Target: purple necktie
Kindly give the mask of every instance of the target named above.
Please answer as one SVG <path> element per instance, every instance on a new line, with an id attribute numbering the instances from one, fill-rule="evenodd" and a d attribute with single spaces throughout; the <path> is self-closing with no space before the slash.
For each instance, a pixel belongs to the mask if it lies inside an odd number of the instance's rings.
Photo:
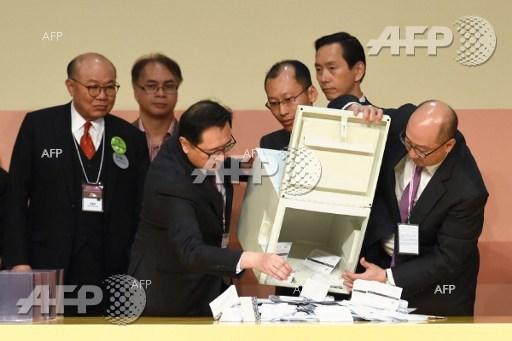
<path id="1" fill-rule="evenodd" d="M 416 166 L 414 172 L 413 178 L 406 187 L 403 192 L 402 196 L 400 200 L 400 215 L 402 223 L 408 223 L 408 218 L 410 214 L 410 211 L 414 205 L 421 177 L 422 167 Z M 412 202 L 409 201 L 411 197 Z M 409 192 L 412 190 L 412 193 Z"/>

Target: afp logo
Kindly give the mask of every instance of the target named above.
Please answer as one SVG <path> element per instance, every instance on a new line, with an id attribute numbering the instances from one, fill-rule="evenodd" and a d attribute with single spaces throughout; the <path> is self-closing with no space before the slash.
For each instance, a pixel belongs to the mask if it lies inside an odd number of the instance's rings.
<path id="1" fill-rule="evenodd" d="M 401 52 L 401 48 L 405 48 L 405 54 L 409 56 L 414 56 L 416 52 L 416 48 L 426 48 L 428 56 L 436 56 L 438 48 L 445 48 L 451 46 L 453 42 L 453 32 L 449 27 L 443 26 L 406 26 L 404 31 L 405 38 L 400 37 L 400 26 L 386 26 L 378 39 L 372 39 L 366 44 L 369 49 L 368 55 L 373 56 L 379 55 L 383 48 L 389 48 L 391 55 L 400 56 Z M 486 19 L 476 16 L 462 16 L 455 21 L 455 29 L 459 35 L 459 46 L 455 60 L 459 63 L 466 66 L 478 66 L 488 61 L 495 51 L 497 42 L 496 35 L 494 29 Z"/>

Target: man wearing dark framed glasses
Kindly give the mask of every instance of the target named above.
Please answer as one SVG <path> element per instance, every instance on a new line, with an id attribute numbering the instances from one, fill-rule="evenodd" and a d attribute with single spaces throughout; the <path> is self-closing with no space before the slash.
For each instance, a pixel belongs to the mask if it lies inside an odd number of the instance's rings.
<path id="1" fill-rule="evenodd" d="M 141 56 L 134 64 L 131 71 L 132 84 L 135 99 L 139 105 L 139 118 L 133 123 L 136 127 L 145 133 L 150 157 L 150 161 L 154 159 L 159 151 L 163 142 L 169 138 L 176 130 L 177 126 L 177 122 L 174 111 L 178 98 L 178 89 L 182 82 L 183 78 L 180 66 L 173 60 L 165 55 L 158 53 Z"/>
<path id="2" fill-rule="evenodd" d="M 371 215 L 363 245 L 361 263 L 363 270 L 358 274 L 348 272 L 343 275 L 346 285 L 351 288 L 353 281 L 359 278 L 386 282 L 403 288 L 402 297 L 409 301 L 409 307 L 418 308 L 417 313 L 441 315 L 473 315 L 479 260 L 477 243 L 483 227 L 484 209 L 488 194 L 478 167 L 461 133 L 457 131 L 458 119 L 453 109 L 441 101 L 429 100 L 419 105 L 412 115 L 402 112 L 390 112 L 392 122 Z M 449 293 L 444 290 L 448 285 L 451 289 Z"/>
<path id="3" fill-rule="evenodd" d="M 236 141 L 231 132 L 232 114 L 230 110 L 216 102 L 205 100 L 194 104 L 184 112 L 179 121 L 178 133 L 165 142 L 160 152 L 150 166 L 145 187 L 144 201 L 140 224 L 131 253 L 129 273 L 139 279 L 151 280 L 152 284 L 146 290 L 146 305 L 144 314 L 151 316 L 211 316 L 209 305 L 225 288 L 223 277 L 236 277 L 245 269 L 253 268 L 281 280 L 289 276 L 291 269 L 287 262 L 276 254 L 237 251 L 227 248 L 227 244 L 233 197 L 233 188 L 230 177 L 223 172 L 222 165 L 230 162 L 226 155 L 235 145 Z"/>
<path id="4" fill-rule="evenodd" d="M 104 279 L 112 275 L 127 272 L 128 256 L 138 223 L 143 185 L 149 161 L 144 135 L 129 123 L 111 114 L 119 87 L 116 81 L 116 70 L 111 61 L 98 53 L 87 53 L 78 56 L 69 62 L 65 84 L 72 99 L 70 103 L 28 113 L 23 120 L 13 151 L 10 167 L 10 179 L 7 192 L 3 267 L 15 271 L 27 271 L 33 269 L 64 269 L 64 285 L 101 285 Z M 105 312 L 101 305 L 87 307 L 87 314 L 100 315 Z M 65 306 L 65 314 L 77 314 L 77 307 Z"/>
<path id="5" fill-rule="evenodd" d="M 301 62 L 297 60 L 284 60 L 273 65 L 267 73 L 264 82 L 265 91 L 268 99 L 265 105 L 284 128 L 261 137 L 260 147 L 264 148 L 280 150 L 288 147 L 291 133 L 293 127 L 296 110 L 298 105 L 311 105 L 316 101 L 318 93 L 311 80 L 311 76 L 307 67 Z"/>

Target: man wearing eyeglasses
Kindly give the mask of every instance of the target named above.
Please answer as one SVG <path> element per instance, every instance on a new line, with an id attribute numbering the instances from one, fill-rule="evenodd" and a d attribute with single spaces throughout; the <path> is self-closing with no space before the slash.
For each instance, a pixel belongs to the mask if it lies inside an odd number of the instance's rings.
<path id="1" fill-rule="evenodd" d="M 178 97 L 178 89 L 183 80 L 181 70 L 179 66 L 175 61 L 164 55 L 159 53 L 143 56 L 136 61 L 131 69 L 132 84 L 135 98 L 139 105 L 139 117 L 133 124 L 146 134 L 147 143 L 150 157 L 152 161 L 157 154 L 163 142 L 175 132 L 177 126 L 174 111 Z"/>
<path id="2" fill-rule="evenodd" d="M 310 73 L 307 67 L 301 62 L 297 60 L 284 60 L 273 65 L 267 73 L 264 82 L 265 91 L 268 99 L 265 105 L 279 122 L 283 127 L 283 129 L 270 133 L 262 137 L 260 141 L 260 147 L 264 148 L 280 150 L 288 147 L 291 133 L 293 127 L 296 110 L 298 105 L 311 105 L 316 101 L 318 94 L 316 89 L 312 83 Z"/>
<path id="3" fill-rule="evenodd" d="M 483 226 L 484 209 L 488 194 L 477 165 L 463 137 L 457 130 L 457 115 L 447 104 L 433 99 L 419 105 L 412 115 L 403 115 L 403 111 L 397 115 L 393 116 L 376 195 L 364 242 L 361 262 L 364 272 L 359 274 L 348 272 L 343 275 L 346 285 L 351 289 L 353 281 L 359 278 L 389 283 L 403 288 L 402 298 L 409 300 L 409 306 L 418 308 L 417 313 L 440 315 L 473 315 L 479 260 L 477 242 Z"/>
<path id="4" fill-rule="evenodd" d="M 139 279 L 151 280 L 151 284 L 147 289 L 144 315 L 159 316 L 211 316 L 209 303 L 219 295 L 225 287 L 222 276 L 237 276 L 245 269 L 253 268 L 284 281 L 292 270 L 283 258 L 274 254 L 236 251 L 225 248 L 230 220 L 233 189 L 229 176 L 225 176 L 221 166 L 226 162 L 226 155 L 234 146 L 236 141 L 231 132 L 232 112 L 216 102 L 205 100 L 192 105 L 180 118 L 178 134 L 165 142 L 160 152 L 150 166 L 146 183 L 141 221 L 132 250 L 129 273 Z"/>
<path id="5" fill-rule="evenodd" d="M 3 266 L 14 271 L 25 271 L 33 269 L 64 269 L 64 284 L 75 285 L 100 285 L 107 276 L 126 272 L 129 259 L 129 250 L 133 240 L 138 222 L 144 179 L 149 162 L 144 135 L 129 123 L 109 113 L 114 105 L 119 86 L 116 82 L 116 71 L 114 65 L 105 57 L 96 53 L 86 53 L 76 57 L 68 64 L 65 84 L 72 99 L 70 103 L 28 113 L 23 120 L 12 154 L 7 202 Z M 101 306 L 87 307 L 87 314 L 102 314 Z M 65 314 L 76 314 L 76 307 L 65 306 Z"/>

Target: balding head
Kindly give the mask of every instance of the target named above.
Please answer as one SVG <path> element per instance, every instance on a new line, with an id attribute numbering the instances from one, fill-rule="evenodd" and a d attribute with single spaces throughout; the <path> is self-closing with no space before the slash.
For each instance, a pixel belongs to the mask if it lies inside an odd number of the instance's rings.
<path id="1" fill-rule="evenodd" d="M 75 57 L 67 66 L 68 78 L 65 83 L 69 93 L 73 99 L 73 106 L 86 120 L 91 121 L 95 120 L 104 116 L 111 111 L 115 102 L 116 94 L 119 86 L 116 82 L 116 71 L 114 66 L 107 58 L 100 54 L 94 53 L 86 53 Z"/>
<path id="2" fill-rule="evenodd" d="M 412 124 L 417 124 L 426 127 L 437 127 L 437 142 L 442 143 L 455 136 L 458 125 L 458 119 L 454 110 L 447 104 L 438 100 L 428 100 L 421 103 L 411 117 L 409 121 Z"/>
<path id="3" fill-rule="evenodd" d="M 455 111 L 447 104 L 438 100 L 429 100 L 420 104 L 410 118 L 407 125 L 406 132 L 406 140 L 414 147 L 409 151 L 409 155 L 418 165 L 425 166 L 435 164 L 442 161 L 446 155 L 450 152 L 455 144 L 455 135 L 457 131 L 458 120 Z M 417 151 L 429 156 L 423 159 L 419 157 Z"/>
<path id="4" fill-rule="evenodd" d="M 81 69 L 85 67 L 89 67 L 100 64 L 107 64 L 111 67 L 113 71 L 114 77 L 116 76 L 116 68 L 110 60 L 104 56 L 98 53 L 91 52 L 89 53 L 85 53 L 77 56 L 70 61 L 67 66 L 67 77 L 70 79 L 78 78 Z"/>

